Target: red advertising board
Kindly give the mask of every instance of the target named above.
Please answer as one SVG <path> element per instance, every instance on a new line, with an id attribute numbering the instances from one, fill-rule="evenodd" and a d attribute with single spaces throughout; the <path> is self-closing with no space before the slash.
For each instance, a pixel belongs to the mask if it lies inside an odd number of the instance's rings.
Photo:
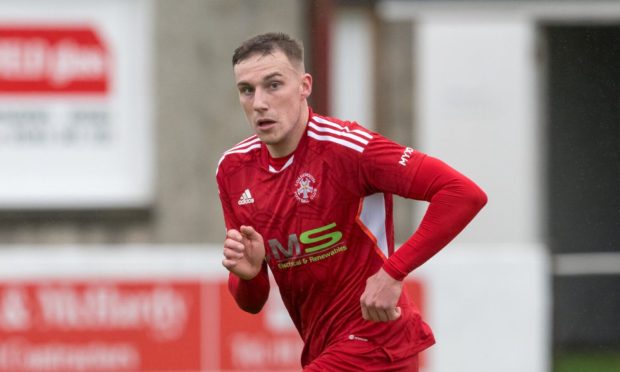
<path id="1" fill-rule="evenodd" d="M 104 94 L 108 91 L 110 62 L 108 49 L 94 27 L 77 25 L 56 25 L 52 26 L 34 25 L 5 26 L 0 26 L 0 94 L 64 94 L 68 93 L 91 94 Z"/>
<path id="2" fill-rule="evenodd" d="M 53 279 L 53 280 L 7 281 L 0 282 L 0 372 L 102 372 L 227 371 L 231 372 L 286 371 L 299 371 L 302 343 L 281 301 L 274 285 L 268 302 L 259 314 L 253 315 L 240 310 L 228 292 L 226 281 L 186 280 L 138 280 Z M 419 283 L 409 281 L 406 288 L 421 306 L 422 288 Z"/>
<path id="3" fill-rule="evenodd" d="M 200 301 L 202 284 L 198 282 L 182 282 L 68 281 L 0 282 L 0 372 L 38 371 L 62 372 L 81 371 L 201 371 L 202 326 Z"/>
<path id="4" fill-rule="evenodd" d="M 225 371 L 255 371 L 259 370 L 280 371 L 301 371 L 300 357 L 303 344 L 279 296 L 276 285 L 272 283 L 269 299 L 260 313 L 253 315 L 240 310 L 227 289 L 227 283 L 220 283 L 221 329 L 219 342 L 221 359 L 220 368 Z"/>

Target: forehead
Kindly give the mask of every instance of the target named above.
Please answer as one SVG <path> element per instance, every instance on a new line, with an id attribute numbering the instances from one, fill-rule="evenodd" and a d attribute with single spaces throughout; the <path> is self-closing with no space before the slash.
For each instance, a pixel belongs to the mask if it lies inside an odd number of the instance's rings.
<path id="1" fill-rule="evenodd" d="M 255 53 L 251 55 L 246 59 L 234 66 L 234 73 L 237 83 L 242 82 L 250 83 L 254 81 L 259 81 L 268 76 L 278 73 L 284 76 L 296 73 L 297 72 L 285 54 L 281 50 L 277 50 L 272 53 L 263 55 L 259 53 Z"/>

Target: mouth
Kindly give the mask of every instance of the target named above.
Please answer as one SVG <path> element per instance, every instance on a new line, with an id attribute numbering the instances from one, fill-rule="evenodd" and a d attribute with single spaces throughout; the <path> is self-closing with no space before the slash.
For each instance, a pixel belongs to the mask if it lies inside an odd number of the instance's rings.
<path id="1" fill-rule="evenodd" d="M 276 121 L 275 120 L 264 118 L 266 119 L 260 119 L 256 121 L 256 126 L 260 129 L 267 129 L 275 125 Z"/>

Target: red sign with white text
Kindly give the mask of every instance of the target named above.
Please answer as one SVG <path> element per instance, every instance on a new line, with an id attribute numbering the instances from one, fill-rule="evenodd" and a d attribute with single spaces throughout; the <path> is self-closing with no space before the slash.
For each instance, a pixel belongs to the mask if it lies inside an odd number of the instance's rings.
<path id="1" fill-rule="evenodd" d="M 108 48 L 96 30 L 89 26 L 0 26 L 0 94 L 106 94 L 109 87 L 110 60 Z"/>
<path id="2" fill-rule="evenodd" d="M 227 289 L 227 283 L 220 283 L 220 296 L 221 320 L 220 341 L 219 339 L 221 361 L 220 362 L 221 370 L 228 371 L 301 371 L 300 357 L 303 345 L 301 338 L 296 330 L 280 297 L 276 285 L 272 283 L 269 298 L 262 310 L 256 315 L 243 312 L 237 305 Z"/>
<path id="3" fill-rule="evenodd" d="M 227 289 L 227 280 L 209 281 L 144 280 L 138 281 L 77 279 L 73 280 L 0 281 L 0 372 L 156 372 L 175 371 L 192 372 L 215 371 L 239 372 L 276 371 L 299 371 L 302 342 L 281 300 L 274 283 L 268 302 L 259 314 L 253 315 L 240 310 Z M 407 281 L 406 289 L 420 307 L 423 298 L 422 287 L 418 281 Z"/>
<path id="4" fill-rule="evenodd" d="M 202 290 L 200 282 L 158 282 L 43 281 L 39 282 L 0 282 L 0 372 L 11 372 L 134 371 L 200 371 L 203 345 L 200 300 Z"/>

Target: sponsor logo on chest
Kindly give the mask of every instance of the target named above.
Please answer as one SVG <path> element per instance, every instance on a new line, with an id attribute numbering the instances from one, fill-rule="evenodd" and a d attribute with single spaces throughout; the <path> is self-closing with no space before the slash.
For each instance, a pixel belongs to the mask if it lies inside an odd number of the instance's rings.
<path id="1" fill-rule="evenodd" d="M 336 223 L 332 223 L 313 229 L 305 231 L 300 234 L 295 233 L 289 234 L 285 245 L 276 238 L 267 239 L 273 258 L 278 262 L 278 267 L 282 269 L 300 265 L 319 261 L 347 250 L 346 246 L 340 244 L 343 237 L 342 232 L 336 229 Z"/>

